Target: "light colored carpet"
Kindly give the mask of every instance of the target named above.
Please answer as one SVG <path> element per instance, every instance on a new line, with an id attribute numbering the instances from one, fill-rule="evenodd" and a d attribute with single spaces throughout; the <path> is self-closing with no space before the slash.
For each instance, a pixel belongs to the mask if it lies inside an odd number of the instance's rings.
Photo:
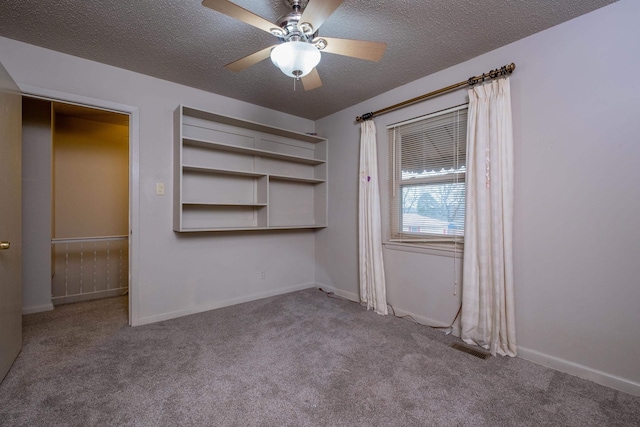
<path id="1" fill-rule="evenodd" d="M 24 349 L 0 388 L 0 426 L 98 425 L 103 426 L 425 426 L 640 426 L 640 399 L 569 375 L 563 374 L 517 358 L 492 357 L 485 361 L 448 347 L 456 339 L 410 321 L 376 315 L 351 302 L 330 298 L 315 288 L 135 328 L 127 327 L 126 297 L 59 306 L 54 311 L 24 316 Z"/>

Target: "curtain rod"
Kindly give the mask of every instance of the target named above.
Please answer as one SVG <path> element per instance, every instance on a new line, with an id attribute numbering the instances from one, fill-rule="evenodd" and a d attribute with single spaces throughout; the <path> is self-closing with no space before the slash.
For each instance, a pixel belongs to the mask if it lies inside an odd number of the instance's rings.
<path id="1" fill-rule="evenodd" d="M 361 116 L 356 117 L 356 122 L 364 121 L 383 114 L 406 106 L 414 103 L 449 91 L 466 85 L 471 86 L 484 81 L 486 79 L 492 79 L 512 73 L 516 67 L 514 62 L 478 76 L 473 76 L 466 80 L 431 92 L 402 102 L 373 112 L 366 113 Z"/>

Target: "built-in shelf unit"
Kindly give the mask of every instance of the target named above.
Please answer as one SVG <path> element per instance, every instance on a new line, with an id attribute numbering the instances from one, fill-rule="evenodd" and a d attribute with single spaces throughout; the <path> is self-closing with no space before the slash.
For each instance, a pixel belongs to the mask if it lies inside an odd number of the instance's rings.
<path id="1" fill-rule="evenodd" d="M 327 226 L 327 141 L 320 137 L 286 130 L 205 111 L 181 105 L 175 112 L 174 183 L 174 231 L 182 232 L 320 228 Z"/>

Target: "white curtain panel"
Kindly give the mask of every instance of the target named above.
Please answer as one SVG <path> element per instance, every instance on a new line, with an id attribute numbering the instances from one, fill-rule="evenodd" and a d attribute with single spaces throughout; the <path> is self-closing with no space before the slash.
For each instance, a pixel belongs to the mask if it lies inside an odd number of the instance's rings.
<path id="1" fill-rule="evenodd" d="M 376 140 L 376 129 L 373 121 L 364 121 L 361 125 L 360 162 L 359 175 L 360 182 L 359 189 L 359 262 L 360 300 L 363 305 L 379 314 L 385 315 L 388 313 L 386 299 L 385 278 L 382 249 L 381 222 Z"/>
<path id="2" fill-rule="evenodd" d="M 466 204 L 461 331 L 461 337 L 466 343 L 480 345 L 494 354 L 517 356 L 515 325 L 512 240 L 514 179 L 513 166 L 513 138 L 509 78 L 503 78 L 469 90 L 468 131 L 467 142 Z"/>

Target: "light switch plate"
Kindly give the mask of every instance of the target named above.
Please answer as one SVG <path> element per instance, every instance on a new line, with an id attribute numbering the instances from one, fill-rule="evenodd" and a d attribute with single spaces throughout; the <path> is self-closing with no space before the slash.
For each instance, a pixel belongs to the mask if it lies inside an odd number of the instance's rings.
<path id="1" fill-rule="evenodd" d="M 160 183 L 156 183 L 156 194 L 159 195 L 164 195 L 165 193 L 165 185 L 166 184 L 158 182 Z"/>

